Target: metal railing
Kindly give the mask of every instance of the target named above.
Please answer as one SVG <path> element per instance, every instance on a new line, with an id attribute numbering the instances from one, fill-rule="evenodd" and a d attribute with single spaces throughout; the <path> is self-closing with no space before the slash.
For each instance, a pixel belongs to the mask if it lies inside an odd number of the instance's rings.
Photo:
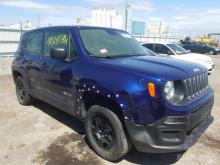
<path id="1" fill-rule="evenodd" d="M 2 28 L 4 29 L 0 29 L 0 57 L 7 56 L 14 56 L 14 52 L 17 50 L 21 34 L 26 31 L 28 30 L 16 29 L 6 29 Z M 151 42 L 169 42 L 176 43 L 185 37 L 181 36 L 168 36 L 164 35 L 156 36 L 150 36 L 134 35 L 133 37 L 137 39 L 140 43 Z"/>
<path id="2" fill-rule="evenodd" d="M 174 36 L 158 35 L 150 35 L 146 36 L 138 35 L 134 35 L 132 36 L 138 40 L 138 42 L 142 43 L 157 42 L 164 42 L 173 43 L 177 43 L 181 40 L 184 39 L 184 36 Z"/>
<path id="3" fill-rule="evenodd" d="M 28 30 L 26 29 L 12 29 L 0 28 L 0 57 L 3 57 L 14 56 L 14 52 L 17 50 L 21 34 L 26 31 Z"/>

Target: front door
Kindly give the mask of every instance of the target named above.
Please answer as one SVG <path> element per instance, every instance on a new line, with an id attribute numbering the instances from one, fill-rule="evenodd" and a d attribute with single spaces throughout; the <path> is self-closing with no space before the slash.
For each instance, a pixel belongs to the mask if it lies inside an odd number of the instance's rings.
<path id="1" fill-rule="evenodd" d="M 70 33 L 66 31 L 51 30 L 46 32 L 45 45 L 45 56 L 42 60 L 43 70 L 42 68 L 41 77 L 42 90 L 46 93 L 59 99 L 67 102 L 67 100 L 71 100 L 72 101 L 67 103 L 74 106 L 76 92 L 75 88 L 76 84 L 76 77 L 75 73 L 77 66 L 77 61 L 76 63 L 77 58 L 73 44 L 71 38 Z M 64 48 L 67 50 L 68 54 L 68 59 L 70 59 L 70 62 L 66 62 L 50 58 L 50 48 L 53 48 L 51 47 Z"/>

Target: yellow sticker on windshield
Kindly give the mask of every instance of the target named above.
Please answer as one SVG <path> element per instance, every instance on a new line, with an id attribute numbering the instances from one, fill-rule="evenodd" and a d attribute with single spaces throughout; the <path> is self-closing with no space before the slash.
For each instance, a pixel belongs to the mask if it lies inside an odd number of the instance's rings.
<path id="1" fill-rule="evenodd" d="M 177 54 L 181 54 L 183 53 L 177 50 L 176 51 Z"/>
<path id="2" fill-rule="evenodd" d="M 68 39 L 66 35 L 60 35 L 58 36 L 52 36 L 48 38 L 47 42 L 47 46 L 57 46 L 62 44 L 67 45 L 68 41 Z"/>

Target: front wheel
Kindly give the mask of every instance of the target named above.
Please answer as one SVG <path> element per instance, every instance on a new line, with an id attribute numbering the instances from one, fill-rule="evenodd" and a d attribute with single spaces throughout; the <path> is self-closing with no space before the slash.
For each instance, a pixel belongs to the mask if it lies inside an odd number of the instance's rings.
<path id="1" fill-rule="evenodd" d="M 87 137 L 92 147 L 98 155 L 107 160 L 112 161 L 117 160 L 124 156 L 129 150 L 132 147 L 128 146 L 130 145 L 129 140 L 126 136 L 125 132 L 124 132 L 122 124 L 119 119 L 118 116 L 109 109 L 99 105 L 95 105 L 91 107 L 87 113 L 85 120 L 85 128 Z"/>
<path id="2" fill-rule="evenodd" d="M 210 55 L 214 55 L 215 53 L 212 49 L 209 53 Z"/>
<path id="3" fill-rule="evenodd" d="M 187 49 L 187 50 L 190 54 L 192 52 L 191 49 Z"/>

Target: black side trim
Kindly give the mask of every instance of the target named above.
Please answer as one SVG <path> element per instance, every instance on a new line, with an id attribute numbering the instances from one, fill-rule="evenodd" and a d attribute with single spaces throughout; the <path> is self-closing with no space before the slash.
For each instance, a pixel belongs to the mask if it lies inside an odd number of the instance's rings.
<path id="1" fill-rule="evenodd" d="M 68 113 L 75 117 L 75 111 L 74 107 L 73 107 L 64 101 L 57 98 L 53 96 L 39 90 L 35 89 L 30 89 L 30 95 L 45 102 L 66 112 L 67 113 Z"/>

